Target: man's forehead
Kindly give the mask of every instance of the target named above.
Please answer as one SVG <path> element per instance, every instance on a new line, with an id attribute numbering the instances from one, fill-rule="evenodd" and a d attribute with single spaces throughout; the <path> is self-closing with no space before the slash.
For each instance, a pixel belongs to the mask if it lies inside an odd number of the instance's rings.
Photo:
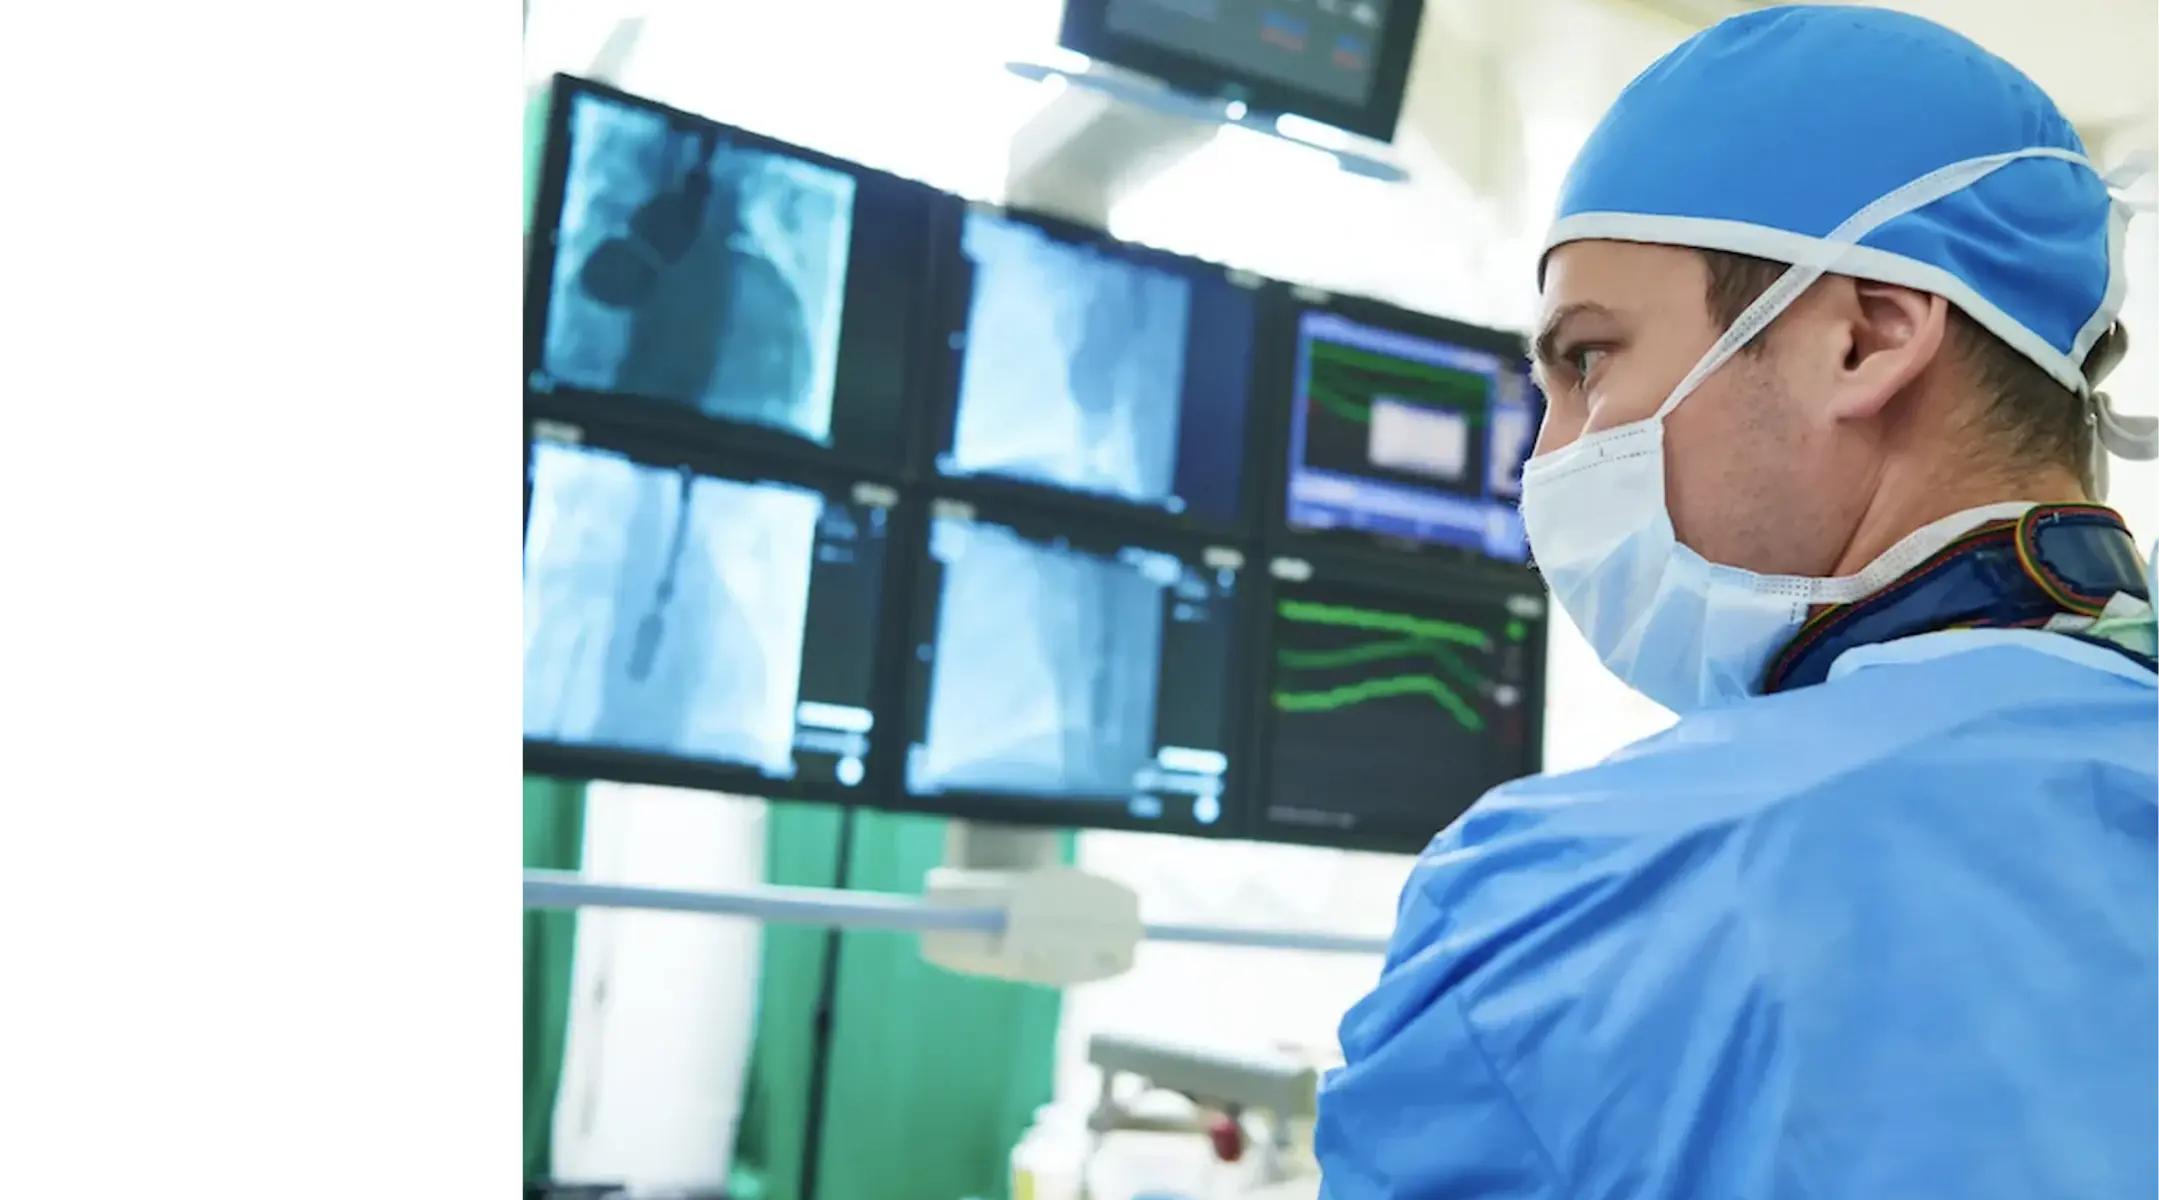
<path id="1" fill-rule="evenodd" d="M 1685 248 L 1654 244 L 1600 240 L 1585 240 L 1563 243 L 1548 254 L 1542 269 L 1540 307 L 1545 315 L 1571 305 L 1591 303 L 1616 311 L 1660 306 L 1669 297 L 1688 295 L 1699 297 L 1706 282 L 1706 269 L 1699 254 Z"/>

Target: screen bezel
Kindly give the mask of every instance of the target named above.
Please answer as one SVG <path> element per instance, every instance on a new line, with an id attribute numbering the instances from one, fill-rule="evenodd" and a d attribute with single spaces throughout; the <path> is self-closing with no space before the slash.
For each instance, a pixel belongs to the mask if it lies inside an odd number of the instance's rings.
<path id="1" fill-rule="evenodd" d="M 1270 357 L 1266 340 L 1278 285 L 1256 275 L 1162 249 L 1119 240 L 1102 231 L 1036 210 L 970 202 L 950 224 L 933 303 L 937 352 L 928 371 L 927 420 L 910 474 L 938 493 L 960 500 L 990 504 L 1042 505 L 1072 513 L 1079 518 L 1127 524 L 1166 535 L 1193 534 L 1217 537 L 1246 537 L 1265 498 L 1265 466 L 1257 462 L 1268 404 L 1263 378 Z M 1030 227 L 1060 242 L 1172 272 L 1214 277 L 1251 295 L 1254 307 L 1250 372 L 1237 451 L 1240 457 L 1233 516 L 1225 520 L 1190 510 L 1180 513 L 1151 505 L 991 474 L 945 475 L 936 460 L 948 452 L 956 431 L 973 277 L 962 243 L 967 215 L 991 216 Z"/>
<path id="2" fill-rule="evenodd" d="M 913 565 L 904 555 L 914 540 L 910 526 L 914 507 L 903 490 L 894 489 L 898 502 L 889 506 L 868 708 L 875 716 L 862 783 L 849 788 L 834 781 L 774 779 L 753 767 L 655 753 L 522 738 L 524 772 L 578 781 L 606 781 L 693 789 L 778 800 L 897 809 L 900 758 L 905 754 L 904 730 L 888 717 L 898 696 L 902 623 L 890 598 L 912 583 Z M 856 505 L 855 488 L 864 485 L 891 489 L 888 483 L 828 464 L 801 464 L 725 446 L 693 445 L 632 426 L 576 423 L 529 415 L 524 424 L 524 527 L 530 523 L 532 449 L 537 442 L 553 440 L 618 453 L 646 465 L 686 468 L 701 475 L 737 481 L 787 484 L 820 492 L 831 502 Z"/>
<path id="3" fill-rule="evenodd" d="M 1295 114 L 1382 142 L 1392 142 L 1398 124 L 1424 9 L 1424 0 L 1394 0 L 1376 40 L 1377 53 L 1368 100 L 1359 105 L 1312 92 L 1279 81 L 1237 72 L 1234 68 L 1125 35 L 1109 27 L 1106 0 L 1066 0 L 1060 31 L 1059 46 L 1162 80 L 1178 90 L 1213 99 L 1243 101 L 1251 110 L 1268 114 Z"/>
<path id="4" fill-rule="evenodd" d="M 1410 310 L 1368 298 L 1332 294 L 1301 287 L 1287 289 L 1287 302 L 1281 306 L 1266 337 L 1268 360 L 1261 368 L 1266 421 L 1283 435 L 1265 454 L 1260 473 L 1266 482 L 1265 521 L 1267 541 L 1294 554 L 1369 554 L 1381 559 L 1413 560 L 1420 571 L 1457 564 L 1472 568 L 1485 565 L 1524 571 L 1528 564 L 1499 559 L 1470 548 L 1355 529 L 1316 529 L 1293 527 L 1287 518 L 1291 475 L 1289 430 L 1295 403 L 1298 333 L 1304 315 L 1314 313 L 1334 314 L 1358 322 L 1500 355 L 1528 374 L 1529 362 L 1526 340 L 1519 333 L 1479 326 Z M 1537 421 L 1543 420 L 1543 396 L 1532 388 L 1538 406 Z"/>
<path id="5" fill-rule="evenodd" d="M 827 446 L 775 428 L 700 415 L 672 401 L 624 393 L 598 392 L 554 381 L 542 374 L 570 154 L 570 118 L 576 98 L 590 97 L 658 114 L 677 127 L 716 131 L 733 144 L 793 158 L 867 182 L 918 193 L 925 208 L 927 232 L 920 247 L 920 279 L 934 289 L 948 235 L 944 227 L 957 225 L 960 200 L 925 184 L 720 122 L 581 77 L 557 73 L 551 84 L 545 143 L 526 250 L 523 373 L 527 412 L 570 423 L 637 427 L 674 437 L 704 441 L 721 439 L 753 449 L 773 459 L 813 464 L 824 463 L 894 481 L 905 475 L 914 458 L 911 448 L 922 426 L 919 413 L 926 374 L 935 358 L 929 315 L 919 305 L 904 341 L 912 350 L 902 386 L 896 440 L 880 446 Z M 848 403 L 845 396 L 835 395 L 835 407 Z"/>
<path id="6" fill-rule="evenodd" d="M 1117 829 L 1217 839 L 1243 837 L 1250 776 L 1243 759 L 1248 750 L 1250 653 L 1257 560 L 1249 546 L 1233 539 L 1148 528 L 1126 520 L 1096 520 L 1062 508 L 1008 497 L 985 500 L 940 489 L 922 504 L 908 532 L 920 540 L 902 550 L 911 566 L 929 563 L 929 532 L 941 500 L 966 506 L 978 520 L 1009 526 L 1026 535 L 1059 534 L 1080 539 L 1123 542 L 1174 554 L 1189 563 L 1202 561 L 1208 549 L 1233 551 L 1241 557 L 1239 592 L 1230 605 L 1228 672 L 1223 691 L 1223 750 L 1231 765 L 1223 777 L 1222 814 L 1213 824 L 1202 824 L 1188 816 L 1149 819 L 1132 815 L 1118 803 L 1120 797 L 1046 797 L 1036 794 L 973 789 L 918 793 L 908 787 L 904 760 L 917 729 L 926 728 L 929 693 L 927 674 L 917 685 L 913 647 L 935 637 L 937 605 L 928 571 L 918 569 L 906 595 L 906 619 L 897 656 L 907 662 L 892 723 L 899 732 L 899 762 L 892 764 L 902 803 L 910 811 L 1004 824 L 1082 829 Z"/>
<path id="7" fill-rule="evenodd" d="M 1311 558 L 1277 555 L 1263 564 L 1253 598 L 1247 668 L 1251 675 L 1248 743 L 1252 748 L 1243 776 L 1248 789 L 1243 799 L 1247 838 L 1257 841 L 1415 854 L 1486 793 L 1449 795 L 1445 803 L 1454 809 L 1443 821 L 1422 832 L 1380 828 L 1327 828 L 1274 821 L 1267 816 L 1274 783 L 1271 754 L 1277 713 L 1270 701 L 1274 679 L 1274 607 L 1286 575 L 1311 574 L 1294 582 L 1335 583 L 1411 599 L 1497 598 L 1528 591 L 1543 598 L 1543 614 L 1528 621 L 1527 720 L 1527 752 L 1518 778 L 1541 773 L 1548 684 L 1548 637 L 1552 601 L 1539 575 L 1531 568 L 1485 560 L 1477 564 L 1439 566 L 1426 562 L 1352 553 L 1330 553 Z"/>

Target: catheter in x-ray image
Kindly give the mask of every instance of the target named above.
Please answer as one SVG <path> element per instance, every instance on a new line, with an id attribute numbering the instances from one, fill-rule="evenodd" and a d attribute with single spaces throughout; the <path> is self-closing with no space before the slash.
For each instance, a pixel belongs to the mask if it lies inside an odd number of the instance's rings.
<path id="1" fill-rule="evenodd" d="M 920 792 L 973 789 L 1048 794 L 1129 794 L 1152 757 L 1165 582 L 1132 564 L 1028 541 L 1004 527 L 938 520 L 931 552 L 941 560 L 943 576 L 924 743 L 910 759 L 910 787 Z"/>
<path id="2" fill-rule="evenodd" d="M 1176 457 L 1191 284 L 1180 277 L 1057 240 L 1030 226 L 981 214 L 969 214 L 963 234 L 963 247 L 975 270 L 950 465 L 960 473 L 996 473 L 1144 502 L 1170 498 Z"/>
<path id="3" fill-rule="evenodd" d="M 545 358 L 547 373 L 568 386 L 675 402 L 716 418 L 773 426 L 820 442 L 829 441 L 856 182 L 849 175 L 790 157 L 728 144 L 717 130 L 684 131 L 659 114 L 581 96 L 572 114 L 571 161 L 565 188 Z"/>
<path id="4" fill-rule="evenodd" d="M 777 775 L 789 774 L 811 556 L 821 498 L 800 489 L 742 483 L 641 465 L 614 455 L 544 443 L 534 447 L 532 508 L 526 543 L 524 731 L 529 739 L 648 752 L 746 765 Z"/>

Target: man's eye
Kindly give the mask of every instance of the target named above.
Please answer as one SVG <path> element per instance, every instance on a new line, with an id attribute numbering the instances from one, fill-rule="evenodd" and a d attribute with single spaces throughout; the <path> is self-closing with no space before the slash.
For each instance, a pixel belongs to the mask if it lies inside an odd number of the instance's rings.
<path id="1" fill-rule="evenodd" d="M 1581 347 L 1569 351 L 1564 355 L 1563 360 L 1579 379 L 1585 380 L 1589 378 L 1608 351 L 1601 347 Z"/>

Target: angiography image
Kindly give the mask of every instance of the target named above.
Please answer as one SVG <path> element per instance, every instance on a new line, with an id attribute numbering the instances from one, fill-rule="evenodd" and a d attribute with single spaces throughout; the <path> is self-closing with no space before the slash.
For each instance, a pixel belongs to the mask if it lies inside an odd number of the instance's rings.
<path id="1" fill-rule="evenodd" d="M 962 241 L 975 273 L 950 466 L 961 473 L 994 473 L 1147 503 L 1159 503 L 1172 495 L 1192 285 L 1180 277 L 1058 241 L 1031 227 L 980 213 L 968 215 Z"/>
<path id="2" fill-rule="evenodd" d="M 602 451 L 544 443 L 535 444 L 524 575 L 524 733 L 528 739 L 658 753 L 745 765 L 783 776 L 790 768 L 814 531 L 823 503 L 817 494 L 785 486 L 748 484 L 648 466 Z"/>
<path id="3" fill-rule="evenodd" d="M 717 132 L 676 129 L 662 115 L 580 96 L 571 115 L 571 153 L 560 225 L 545 350 L 545 370 L 564 385 L 675 402 L 715 418 L 764 424 L 819 442 L 829 442 L 855 187 L 851 176 L 803 161 L 727 144 Z"/>
<path id="4" fill-rule="evenodd" d="M 1165 587 L 1175 579 L 1153 578 L 1139 565 L 1030 541 L 1001 526 L 938 520 L 931 553 L 940 561 L 943 583 L 936 629 L 924 743 L 910 759 L 909 786 L 916 791 L 976 789 L 1054 794 L 1127 794 L 1133 789 L 1136 773 L 1152 759 Z"/>

